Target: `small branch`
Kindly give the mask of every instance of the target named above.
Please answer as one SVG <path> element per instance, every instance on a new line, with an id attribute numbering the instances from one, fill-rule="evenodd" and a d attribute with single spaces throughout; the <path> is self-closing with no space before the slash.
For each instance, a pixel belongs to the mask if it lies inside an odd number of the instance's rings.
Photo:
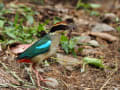
<path id="1" fill-rule="evenodd" d="M 17 88 L 38 88 L 36 86 L 29 84 L 21 85 L 23 86 L 12 84 L 0 84 L 0 88 L 6 88 L 10 87 Z M 42 86 L 40 87 L 46 90 L 50 90 L 50 89 Z"/>
<path id="2" fill-rule="evenodd" d="M 109 78 L 108 79 L 103 85 L 100 89 L 101 90 L 103 90 L 106 85 L 108 84 L 111 79 L 111 77 Z"/>
<path id="3" fill-rule="evenodd" d="M 15 72 L 9 70 L 8 68 L 4 63 L 0 62 L 1 65 L 2 63 L 2 65 L 5 69 L 7 71 L 15 78 L 20 82 L 24 85 L 22 85 L 8 84 L 0 84 L 0 87 L 3 88 L 13 87 L 14 88 L 37 88 L 31 74 L 28 69 L 29 68 L 26 69 L 28 74 L 29 74 L 30 78 L 32 82 L 33 83 L 25 82 L 21 79 L 21 78 L 17 76 Z M 40 87 L 44 89 L 46 90 L 48 90 L 50 89 L 42 86 Z"/>
<path id="4" fill-rule="evenodd" d="M 0 62 L 1 65 L 2 63 L 2 65 L 8 73 L 9 73 L 20 82 L 23 83 L 25 82 L 21 79 L 21 78 L 17 76 L 15 72 L 9 70 L 8 68 L 4 63 Z"/>
<path id="5" fill-rule="evenodd" d="M 29 76 L 33 86 L 35 86 L 36 85 L 34 79 L 33 80 L 32 75 L 29 69 L 29 67 L 28 69 L 24 63 L 25 69 L 27 72 Z"/>
<path id="6" fill-rule="evenodd" d="M 101 90 L 103 90 L 106 85 L 108 84 L 111 79 L 111 78 L 116 71 L 118 70 L 118 66 L 117 59 L 116 60 L 116 67 L 113 72 L 112 72 L 107 80 L 102 86 L 100 89 Z"/>
<path id="7" fill-rule="evenodd" d="M 17 88 L 21 88 L 19 87 L 26 88 L 36 88 L 36 86 L 29 85 L 25 85 L 21 86 L 12 84 L 0 84 L 0 87 L 3 88 L 3 87 L 6 88 L 10 87 Z"/>
<path id="8" fill-rule="evenodd" d="M 85 72 L 86 70 L 85 65 L 86 67 L 86 63 L 83 63 L 83 65 L 81 69 L 81 72 Z"/>
<path id="9" fill-rule="evenodd" d="M 61 60 L 65 62 L 69 61 L 67 60 L 65 60 L 54 57 L 50 57 L 51 59 L 55 59 L 56 61 Z M 83 64 L 83 62 L 78 62 L 75 64 Z M 71 62 L 72 64 L 72 61 Z M 73 62 L 74 64 L 74 61 Z"/>
<path id="10" fill-rule="evenodd" d="M 19 82 L 24 83 L 24 81 L 17 75 L 16 74 L 16 73 L 12 71 L 8 71 L 11 75 L 19 81 Z"/>

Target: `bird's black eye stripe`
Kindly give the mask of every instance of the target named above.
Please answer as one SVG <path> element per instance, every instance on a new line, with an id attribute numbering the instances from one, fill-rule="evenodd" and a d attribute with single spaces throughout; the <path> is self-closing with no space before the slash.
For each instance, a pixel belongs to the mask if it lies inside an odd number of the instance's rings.
<path id="1" fill-rule="evenodd" d="M 64 30 L 68 29 L 68 26 L 66 25 L 55 25 L 57 26 L 53 26 L 50 30 L 50 32 L 56 32 L 54 31 Z"/>

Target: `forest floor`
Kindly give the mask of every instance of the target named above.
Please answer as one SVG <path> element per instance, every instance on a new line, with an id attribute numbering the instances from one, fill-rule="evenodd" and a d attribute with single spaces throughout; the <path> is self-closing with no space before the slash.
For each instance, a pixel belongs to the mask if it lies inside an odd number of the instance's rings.
<path id="1" fill-rule="evenodd" d="M 80 63 L 67 67 L 67 64 L 63 65 L 60 63 L 56 61 L 50 59 L 46 60 L 45 61 L 38 69 L 40 73 L 44 78 L 48 78 L 49 77 L 57 80 L 59 84 L 55 87 L 54 88 L 51 86 L 47 85 L 43 82 L 41 82 L 41 87 L 42 85 L 43 90 L 119 90 L 120 88 L 120 52 L 120 33 L 119 18 L 120 16 L 119 7 L 115 7 L 104 4 L 109 2 L 105 1 L 97 4 L 103 5 L 101 7 L 97 8 L 97 6 L 89 7 L 84 6 L 80 9 L 76 9 L 76 4 L 75 6 L 74 0 L 70 2 L 61 0 L 59 3 L 53 2 L 47 2 L 42 5 L 41 6 L 38 2 L 36 3 L 11 2 L 5 4 L 4 8 L 12 11 L 5 11 L 10 13 L 3 13 L 1 19 L 0 17 L 0 28 L 1 32 L 4 28 L 6 32 L 0 34 L 0 38 L 6 42 L 12 40 L 11 42 L 7 43 L 7 45 L 1 44 L 0 55 L 0 86 L 0 90 L 37 90 L 36 87 L 36 81 L 35 74 L 28 70 L 29 66 L 29 64 L 23 64 L 17 63 L 14 59 L 16 55 L 12 53 L 11 47 L 13 47 L 16 45 L 15 38 L 13 33 L 5 33 L 8 32 L 6 28 L 10 23 L 8 24 L 9 21 L 15 23 L 15 19 L 17 23 L 16 25 L 18 25 L 22 20 L 22 19 L 18 19 L 22 17 L 28 18 L 27 16 L 29 15 L 29 20 L 27 19 L 28 21 L 27 23 L 23 20 L 23 24 L 27 27 L 31 26 L 31 30 L 35 30 L 35 25 L 40 22 L 40 23 L 44 23 L 47 19 L 49 21 L 45 26 L 47 29 L 51 27 L 52 24 L 58 21 L 66 20 L 67 19 L 74 20 L 74 21 L 76 28 L 72 31 L 71 36 L 71 37 L 75 37 L 75 36 L 79 37 L 81 36 L 85 37 L 82 39 L 84 39 L 82 43 L 86 43 L 88 44 L 83 44 L 77 45 L 77 49 L 80 48 L 81 50 L 77 50 L 76 52 L 76 56 L 72 55 L 71 52 L 67 55 L 61 47 L 62 46 L 59 47 L 58 52 L 59 55 L 64 55 L 59 58 L 62 58 L 67 57 L 71 60 L 77 59 L 81 62 L 82 61 L 84 57 L 90 57 L 94 58 L 101 59 L 105 67 L 104 69 L 98 68 L 95 67 L 87 64 L 85 67 L 85 71 L 83 71 L 83 64 Z M 39 36 L 36 37 L 37 33 L 35 32 L 30 31 L 31 34 L 35 34 L 33 37 L 31 41 L 25 41 L 21 43 L 30 43 L 35 40 L 33 38 L 38 39 Z M 24 10 L 19 7 L 19 5 L 25 5 Z M 17 20 L 17 15 L 16 15 L 17 11 L 20 15 L 21 14 Z M 95 40 L 92 43 L 92 45 L 89 45 L 88 42 Z M 4 27 L 1 23 L 3 23 L 2 20 L 5 20 Z M 33 12 L 34 11 L 34 17 L 30 17 L 32 14 L 33 16 Z M 116 3 L 113 4 L 119 5 L 117 1 Z M 33 11 L 29 11 L 31 8 Z M 31 38 L 27 37 L 30 40 L 31 40 Z M 22 36 L 18 35 L 24 39 Z M 72 59 L 71 59 L 68 57 L 72 57 Z M 34 25 L 31 25 L 32 22 Z M 35 23 L 33 22 L 35 21 L 37 22 Z M 17 32 L 22 34 L 21 32 Z M 65 62 L 68 63 L 69 61 Z M 73 48 L 76 49 L 76 47 Z M 30 8 L 25 8 L 28 7 Z M 113 7 L 112 9 L 110 8 Z M 1 37 L 3 36 L 4 38 Z M 33 79 L 30 78 L 32 77 Z"/>

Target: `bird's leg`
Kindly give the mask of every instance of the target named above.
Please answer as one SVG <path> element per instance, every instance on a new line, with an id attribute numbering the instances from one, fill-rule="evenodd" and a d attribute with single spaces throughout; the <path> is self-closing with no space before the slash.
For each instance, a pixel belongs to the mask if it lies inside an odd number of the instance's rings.
<path id="1" fill-rule="evenodd" d="M 34 63 L 32 66 L 33 72 L 34 72 L 36 76 L 37 82 L 38 87 L 42 86 L 40 85 L 40 81 L 46 82 L 44 81 L 51 81 L 49 80 L 45 80 L 39 73 L 36 69 Z"/>
<path id="2" fill-rule="evenodd" d="M 36 76 L 37 82 L 38 87 L 42 86 L 40 84 L 39 76 L 39 73 L 36 69 L 34 65 L 32 65 L 33 72 L 34 72 Z"/>
<path id="3" fill-rule="evenodd" d="M 47 82 L 45 81 L 50 81 L 45 79 L 39 74 L 39 75 L 40 81 Z"/>
<path id="4" fill-rule="evenodd" d="M 47 80 L 42 77 L 36 69 L 34 64 L 32 65 L 33 71 L 36 75 L 37 83 L 37 84 L 40 88 L 40 81 L 44 82 L 49 81 L 50 83 L 50 80 Z"/>

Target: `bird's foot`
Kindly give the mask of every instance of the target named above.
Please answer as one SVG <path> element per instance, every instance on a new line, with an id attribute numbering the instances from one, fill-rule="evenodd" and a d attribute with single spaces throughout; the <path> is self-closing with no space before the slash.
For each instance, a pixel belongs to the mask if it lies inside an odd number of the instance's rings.
<path id="1" fill-rule="evenodd" d="M 50 83 L 50 80 L 47 80 L 42 77 L 37 70 L 33 69 L 34 74 L 35 72 L 37 83 L 38 87 L 42 86 L 40 84 L 40 82 L 44 82 L 49 81 Z M 39 89 L 42 90 L 42 88 Z"/>
<path id="2" fill-rule="evenodd" d="M 39 74 L 40 81 L 44 82 L 49 81 L 50 83 L 50 80 L 45 79 Z"/>

